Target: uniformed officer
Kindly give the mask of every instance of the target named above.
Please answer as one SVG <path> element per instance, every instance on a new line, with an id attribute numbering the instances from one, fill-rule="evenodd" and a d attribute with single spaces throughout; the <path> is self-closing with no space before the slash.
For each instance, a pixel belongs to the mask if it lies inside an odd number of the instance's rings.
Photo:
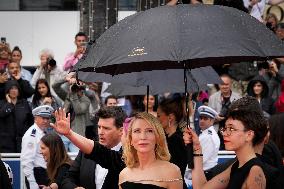
<path id="1" fill-rule="evenodd" d="M 220 145 L 220 139 L 218 135 L 213 126 L 214 122 L 215 119 L 218 114 L 215 110 L 208 106 L 199 106 L 198 110 L 200 117 L 199 124 L 202 133 L 199 136 L 199 140 L 202 148 L 203 156 L 203 166 L 204 170 L 207 170 L 213 167 L 217 164 L 218 160 L 218 153 Z"/>
<path id="2" fill-rule="evenodd" d="M 54 110 L 51 106 L 47 105 L 43 105 L 31 110 L 34 117 L 34 124 L 27 130 L 22 139 L 21 163 L 22 169 L 26 179 L 27 188 L 34 189 L 39 189 L 39 185 L 48 185 L 48 179 L 46 171 L 46 163 L 40 151 L 40 140 L 45 134 L 46 129 L 50 126 L 50 119 L 51 115 Z"/>

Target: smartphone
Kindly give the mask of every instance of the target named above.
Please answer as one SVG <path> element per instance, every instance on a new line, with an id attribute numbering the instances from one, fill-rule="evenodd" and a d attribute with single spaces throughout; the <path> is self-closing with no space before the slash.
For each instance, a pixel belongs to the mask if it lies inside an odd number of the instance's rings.
<path id="1" fill-rule="evenodd" d="M 86 48 L 88 44 L 88 42 L 83 42 L 82 41 L 81 46 Z"/>
<path id="2" fill-rule="evenodd" d="M 6 44 L 6 37 L 1 37 L 1 43 Z"/>

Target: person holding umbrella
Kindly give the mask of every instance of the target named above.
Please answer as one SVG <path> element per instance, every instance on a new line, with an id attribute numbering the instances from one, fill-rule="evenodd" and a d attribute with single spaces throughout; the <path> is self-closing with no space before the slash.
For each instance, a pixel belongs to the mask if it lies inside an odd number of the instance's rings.
<path id="1" fill-rule="evenodd" d="M 220 189 L 247 188 L 261 189 L 266 188 L 266 170 L 262 161 L 256 156 L 254 147 L 262 142 L 267 134 L 268 130 L 268 125 L 261 111 L 248 109 L 231 108 L 229 110 L 225 126 L 221 131 L 224 137 L 226 150 L 234 150 L 238 159 L 230 166 L 222 172 L 207 182 L 203 170 L 202 160 L 203 158 L 202 149 L 197 136 L 193 130 L 186 129 L 184 135 L 185 143 L 193 142 L 194 154 L 194 168 L 192 171 L 193 188 L 197 189 L 201 188 L 204 189 L 208 188 L 213 189 Z"/>

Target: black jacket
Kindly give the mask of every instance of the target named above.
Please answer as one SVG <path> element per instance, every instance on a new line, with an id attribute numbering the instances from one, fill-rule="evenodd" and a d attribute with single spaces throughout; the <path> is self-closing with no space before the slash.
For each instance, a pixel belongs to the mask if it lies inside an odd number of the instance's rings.
<path id="1" fill-rule="evenodd" d="M 254 85 L 258 82 L 259 82 L 262 84 L 263 88 L 263 90 L 261 94 L 261 98 L 260 103 L 262 110 L 271 115 L 272 114 L 274 114 L 276 110 L 274 105 L 274 101 L 269 95 L 269 89 L 268 85 L 265 80 L 262 76 L 256 76 L 248 83 L 247 90 L 247 94 L 250 96 L 254 97 L 256 96 L 253 90 Z"/>
<path id="2" fill-rule="evenodd" d="M 95 181 L 95 172 L 96 164 L 94 161 L 85 158 L 83 152 L 82 154 L 81 150 L 75 159 L 76 160 L 72 162 L 71 166 L 65 176 L 61 183 L 61 188 L 64 189 L 73 189 L 80 186 L 85 188 L 86 189 L 94 189 L 96 188 Z"/>
<path id="3" fill-rule="evenodd" d="M 16 105 L 9 103 L 5 100 L 0 100 L 0 152 L 5 153 L 20 153 L 21 151 L 21 144 L 22 138 L 25 133 L 28 129 L 33 123 L 33 116 L 30 107 L 28 103 L 25 99 L 18 99 Z"/>
<path id="4" fill-rule="evenodd" d="M 19 80 L 13 80 L 11 79 L 9 80 L 5 83 L 0 83 L 0 100 L 3 99 L 5 99 L 5 88 L 7 88 L 7 85 L 8 81 L 16 81 L 18 84 L 20 88 L 20 92 L 21 96 L 18 98 L 22 98 L 26 99 L 30 97 L 34 94 L 34 89 L 27 80 L 23 80 L 21 77 Z"/>
<path id="5" fill-rule="evenodd" d="M 122 154 L 122 151 L 116 151 L 108 149 L 102 145 L 95 141 L 95 145 L 92 152 L 88 155 L 84 154 L 80 151 L 78 155 L 73 163 L 70 168 L 62 182 L 62 189 L 72 189 L 78 186 L 82 186 L 86 189 L 96 189 L 95 178 L 95 173 L 96 165 L 98 164 L 102 167 L 108 169 L 108 173 L 105 179 L 103 184 L 102 189 L 118 189 L 118 180 L 120 171 L 125 167 L 125 165 L 121 158 Z M 100 154 L 102 155 L 95 155 Z"/>

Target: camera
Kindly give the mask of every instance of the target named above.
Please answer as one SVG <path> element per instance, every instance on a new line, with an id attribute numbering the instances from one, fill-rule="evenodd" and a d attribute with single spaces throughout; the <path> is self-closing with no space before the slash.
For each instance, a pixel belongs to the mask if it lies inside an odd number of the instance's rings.
<path id="1" fill-rule="evenodd" d="M 81 45 L 81 47 L 85 47 L 86 48 L 88 44 L 88 42 L 82 42 Z"/>
<path id="2" fill-rule="evenodd" d="M 227 102 L 222 103 L 222 108 L 219 114 L 219 116 L 224 117 L 226 117 L 228 113 L 229 108 L 231 104 L 232 103 L 228 100 Z"/>
<path id="3" fill-rule="evenodd" d="M 6 44 L 6 37 L 1 37 L 1 42 L 2 44 Z"/>
<path id="4" fill-rule="evenodd" d="M 71 92 L 75 93 L 76 92 L 81 91 L 79 90 L 83 90 L 86 88 L 84 86 L 80 85 L 77 84 L 77 83 L 73 83 L 75 84 L 72 84 L 71 88 Z"/>
<path id="5" fill-rule="evenodd" d="M 49 61 L 47 62 L 49 66 L 54 67 L 56 66 L 56 61 L 52 58 L 47 60 Z"/>
<path id="6" fill-rule="evenodd" d="M 275 29 L 272 25 L 272 23 L 268 22 L 267 21 L 266 26 L 267 28 L 274 32 L 276 31 L 274 31 Z"/>

